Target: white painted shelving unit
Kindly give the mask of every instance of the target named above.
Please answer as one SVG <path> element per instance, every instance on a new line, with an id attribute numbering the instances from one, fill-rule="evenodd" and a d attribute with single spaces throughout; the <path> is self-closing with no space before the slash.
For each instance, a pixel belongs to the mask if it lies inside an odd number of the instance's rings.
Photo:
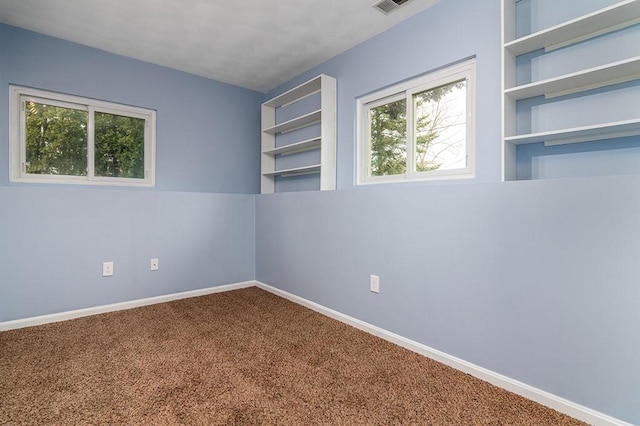
<path id="1" fill-rule="evenodd" d="M 640 135 L 640 119 L 625 120 L 535 133 L 518 134 L 516 127 L 516 111 L 517 101 L 543 95 L 548 99 L 640 79 L 640 57 L 634 57 L 552 78 L 521 85 L 516 84 L 517 78 L 516 57 L 544 48 L 546 53 L 578 43 L 640 23 L 640 0 L 626 0 L 537 32 L 516 38 L 516 0 L 503 0 L 502 8 L 503 38 L 503 180 L 516 180 L 516 145 L 543 142 L 547 145 L 552 145 L 610 139 L 619 137 Z"/>
<path id="2" fill-rule="evenodd" d="M 276 178 L 284 179 L 294 176 L 319 174 L 319 190 L 334 190 L 336 186 L 335 151 L 336 141 L 336 79 L 325 75 L 320 75 L 262 104 L 262 143 L 261 166 L 261 193 L 273 193 L 276 189 Z M 318 93 L 320 98 L 320 107 L 312 112 L 304 113 L 286 121 L 278 122 L 277 118 L 278 108 L 291 107 L 295 108 L 295 103 Z M 303 164 L 297 167 L 289 167 L 277 170 L 277 158 L 281 156 L 296 155 L 304 151 L 320 150 L 320 163 L 311 165 Z M 284 144 L 278 143 L 281 136 L 287 133 L 294 132 L 318 124 L 321 132 L 318 136 Z"/>

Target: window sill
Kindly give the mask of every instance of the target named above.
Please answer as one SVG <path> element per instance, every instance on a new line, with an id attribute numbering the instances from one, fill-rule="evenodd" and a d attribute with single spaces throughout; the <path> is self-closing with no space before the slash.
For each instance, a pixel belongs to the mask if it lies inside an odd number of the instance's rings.
<path id="1" fill-rule="evenodd" d="M 30 184 L 45 184 L 68 185 L 99 186 L 135 187 L 145 187 L 150 188 L 155 187 L 155 182 L 147 180 L 142 182 L 137 180 L 118 180 L 114 181 L 79 179 L 60 179 L 41 177 L 39 178 L 11 178 L 9 183 Z"/>
<path id="2" fill-rule="evenodd" d="M 371 185 L 387 184 L 410 183 L 417 183 L 440 182 L 448 180 L 453 180 L 457 181 L 460 180 L 473 179 L 476 177 L 475 173 L 470 172 L 468 173 L 464 173 L 444 175 L 438 175 L 426 177 L 408 178 L 407 177 L 378 179 L 372 178 L 360 180 L 356 181 L 358 186 Z"/>

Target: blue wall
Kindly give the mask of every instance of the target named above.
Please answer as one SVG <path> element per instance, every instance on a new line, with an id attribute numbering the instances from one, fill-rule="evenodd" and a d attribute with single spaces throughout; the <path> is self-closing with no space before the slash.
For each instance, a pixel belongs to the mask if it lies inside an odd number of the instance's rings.
<path id="1" fill-rule="evenodd" d="M 445 0 L 418 16 L 338 56 L 266 95 L 271 97 L 321 72 L 338 78 L 338 185 L 342 192 L 296 192 L 256 196 L 256 279 L 590 408 L 640 425 L 640 341 L 638 337 L 640 318 L 640 271 L 634 266 L 640 256 L 640 177 L 634 161 L 624 167 L 637 175 L 553 179 L 500 183 L 501 133 L 500 2 Z M 474 55 L 477 59 L 477 179 L 465 181 L 355 186 L 355 125 L 356 98 L 384 86 Z M 571 167 L 579 171 L 590 168 L 581 162 L 598 162 L 596 145 L 591 158 L 573 158 Z M 380 275 L 380 295 L 369 292 L 369 274 Z M 576 148 L 554 148 L 556 162 Z M 539 165 L 548 168 L 559 176 L 560 164 Z M 604 159 L 618 158 L 623 150 L 607 153 Z M 537 155 L 534 147 L 527 152 L 531 159 Z"/>
<path id="2" fill-rule="evenodd" d="M 260 105 L 263 97 L 260 93 L 127 58 L 0 24 L 0 99 L 8 99 L 8 84 L 21 85 L 148 108 L 157 110 L 157 153 L 156 190 L 211 192 L 220 193 L 259 193 Z M 8 157 L 8 102 L 0 102 L 0 159 Z M 0 186 L 8 183 L 8 161 L 0 161 Z"/>
<path id="3" fill-rule="evenodd" d="M 378 36 L 367 41 L 328 61 L 267 94 L 267 98 L 274 96 L 321 73 L 337 78 L 338 95 L 337 136 L 337 185 L 340 190 L 355 186 L 355 169 L 356 99 L 379 89 L 474 56 L 477 61 L 477 124 L 476 171 L 477 181 L 499 181 L 501 177 L 501 132 L 500 128 L 501 112 L 500 93 L 501 89 L 500 2 L 446 0 Z"/>
<path id="4" fill-rule="evenodd" d="M 22 318 L 250 280 L 254 279 L 254 195 L 259 189 L 260 105 L 262 94 L 0 24 L 0 138 L 0 321 Z M 152 189 L 51 185 L 13 184 L 8 183 L 8 84 L 16 84 L 149 108 L 157 110 L 157 187 Z M 101 277 L 102 261 L 115 261 L 115 275 L 109 278 Z M 160 258 L 160 270 L 149 271 L 150 258 Z"/>
<path id="5" fill-rule="evenodd" d="M 640 272 L 637 267 L 640 236 L 640 177 L 603 177 L 593 178 L 457 185 L 395 186 L 328 192 L 287 193 L 258 196 L 256 208 L 257 255 L 256 274 L 258 280 L 572 401 L 634 423 L 640 423 L 640 409 L 637 398 L 640 393 L 640 308 Z M 369 274 L 380 275 L 380 295 L 369 292 Z"/>
<path id="6" fill-rule="evenodd" d="M 250 280 L 254 279 L 254 195 L 145 191 L 97 190 L 82 188 L 0 187 L 0 317 L 3 321 L 114 303 Z M 101 277 L 103 261 L 114 261 L 114 277 Z M 159 258 L 159 271 L 150 271 L 150 258 Z"/>

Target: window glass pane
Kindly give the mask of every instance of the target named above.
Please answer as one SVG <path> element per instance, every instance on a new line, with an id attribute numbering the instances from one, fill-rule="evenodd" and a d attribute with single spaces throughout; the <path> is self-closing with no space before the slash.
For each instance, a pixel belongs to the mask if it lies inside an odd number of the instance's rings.
<path id="1" fill-rule="evenodd" d="M 406 171 L 406 99 L 402 99 L 369 109 L 370 141 L 371 162 L 370 167 L 371 176 L 378 176 L 404 174 Z"/>
<path id="2" fill-rule="evenodd" d="M 87 176 L 87 125 L 88 115 L 87 111 L 70 108 L 49 105 L 26 100 L 25 105 L 26 129 L 26 173 L 35 174 L 82 176 Z"/>
<path id="3" fill-rule="evenodd" d="M 95 112 L 95 176 L 131 178 L 144 178 L 144 139 L 145 121 L 144 119 L 99 112 Z"/>
<path id="4" fill-rule="evenodd" d="M 466 167 L 466 80 L 455 82 L 413 95 L 414 121 L 414 171 L 419 172 L 439 170 L 461 169 Z"/>

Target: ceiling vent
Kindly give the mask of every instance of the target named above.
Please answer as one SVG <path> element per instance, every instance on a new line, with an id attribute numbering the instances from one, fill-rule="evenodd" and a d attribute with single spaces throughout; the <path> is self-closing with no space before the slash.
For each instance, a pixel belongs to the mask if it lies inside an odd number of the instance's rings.
<path id="1" fill-rule="evenodd" d="M 391 12 L 396 9 L 411 0 L 382 0 L 373 5 L 373 7 L 382 13 L 387 14 Z"/>

